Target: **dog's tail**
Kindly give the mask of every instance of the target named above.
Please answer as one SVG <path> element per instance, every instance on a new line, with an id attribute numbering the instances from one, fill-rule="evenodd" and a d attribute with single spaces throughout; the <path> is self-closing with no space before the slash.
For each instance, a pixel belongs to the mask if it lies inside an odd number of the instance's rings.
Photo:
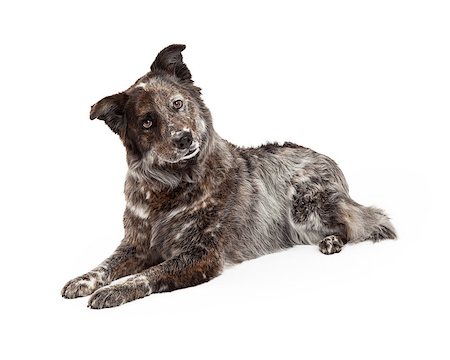
<path id="1" fill-rule="evenodd" d="M 382 210 L 374 207 L 366 207 L 359 204 L 350 199 L 347 199 L 341 208 L 347 232 L 347 242 L 354 243 L 369 240 L 376 242 L 386 239 L 397 239 L 396 231 L 389 218 Z"/>

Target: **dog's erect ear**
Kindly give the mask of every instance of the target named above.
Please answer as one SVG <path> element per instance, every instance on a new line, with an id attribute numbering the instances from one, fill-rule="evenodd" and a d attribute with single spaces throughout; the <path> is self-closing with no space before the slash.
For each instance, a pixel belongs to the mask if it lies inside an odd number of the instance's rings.
<path id="1" fill-rule="evenodd" d="M 119 133 L 124 124 L 124 108 L 126 103 L 128 99 L 128 95 L 122 92 L 120 93 L 106 97 L 91 106 L 90 117 L 91 120 L 96 119 L 104 120 L 107 125 L 111 128 L 111 130 L 117 134 Z"/>
<path id="2" fill-rule="evenodd" d="M 188 68 L 183 62 L 182 56 L 181 52 L 187 47 L 184 45 L 173 44 L 167 47 L 160 52 L 157 56 L 150 68 L 152 72 L 164 72 L 173 75 L 182 80 L 191 80 L 191 74 Z"/>

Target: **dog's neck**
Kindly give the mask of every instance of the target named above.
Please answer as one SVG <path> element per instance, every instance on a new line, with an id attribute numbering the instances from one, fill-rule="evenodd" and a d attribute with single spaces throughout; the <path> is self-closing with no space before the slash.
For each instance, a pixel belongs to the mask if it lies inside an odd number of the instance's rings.
<path id="1" fill-rule="evenodd" d="M 233 155 L 232 153 L 234 146 L 223 139 L 213 130 L 212 130 L 208 137 L 208 141 L 200 152 L 198 158 L 192 161 L 181 164 L 166 164 L 162 165 L 148 164 L 144 161 L 137 161 L 129 162 L 128 176 L 132 177 L 137 182 L 151 189 L 156 192 L 161 191 L 173 190 L 183 186 L 201 186 L 206 183 L 216 183 L 220 182 L 222 178 L 225 178 L 233 166 Z"/>

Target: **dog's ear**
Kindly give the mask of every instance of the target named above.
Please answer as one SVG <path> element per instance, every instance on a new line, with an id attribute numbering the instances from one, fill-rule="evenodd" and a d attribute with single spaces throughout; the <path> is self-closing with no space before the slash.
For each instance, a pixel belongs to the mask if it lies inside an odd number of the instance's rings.
<path id="1" fill-rule="evenodd" d="M 90 117 L 91 120 L 96 119 L 104 120 L 106 124 L 110 127 L 112 131 L 118 134 L 122 128 L 124 124 L 124 111 L 125 105 L 128 99 L 128 95 L 122 92 L 120 93 L 106 97 L 91 106 Z"/>
<path id="2" fill-rule="evenodd" d="M 181 53 L 186 47 L 185 45 L 173 44 L 163 49 L 157 56 L 150 68 L 152 72 L 162 72 L 170 74 L 175 76 L 181 80 L 191 80 L 191 74 L 188 68 L 183 62 L 182 54 Z"/>

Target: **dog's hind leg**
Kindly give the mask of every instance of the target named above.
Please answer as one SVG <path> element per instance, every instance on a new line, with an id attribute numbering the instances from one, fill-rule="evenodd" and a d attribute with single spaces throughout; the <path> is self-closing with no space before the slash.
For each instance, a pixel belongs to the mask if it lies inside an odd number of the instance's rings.
<path id="1" fill-rule="evenodd" d="M 343 228 L 345 235 L 330 235 L 321 240 L 318 245 L 321 252 L 328 255 L 340 252 L 342 248 L 347 242 L 351 243 L 355 243 L 368 240 L 377 241 L 388 239 L 395 239 L 396 235 L 395 231 L 389 219 L 382 210 L 371 207 L 367 207 L 360 205 L 348 198 L 344 198 L 338 205 L 337 209 L 338 213 L 337 218 L 339 223 L 343 224 Z"/>
<path id="2" fill-rule="evenodd" d="M 346 194 L 330 184 L 316 177 L 305 177 L 302 181 L 294 184 L 294 190 L 291 211 L 293 221 L 301 244 L 311 244 L 318 245 L 321 252 L 325 254 L 332 254 L 340 252 L 345 244 L 348 242 L 347 235 L 346 226 L 341 219 L 340 203 L 342 199 Z"/>
<path id="3" fill-rule="evenodd" d="M 308 244 L 317 244 L 321 252 L 325 254 L 339 253 L 346 243 L 355 243 L 367 240 L 377 241 L 385 239 L 396 239 L 395 231 L 389 219 L 381 209 L 359 205 L 349 197 L 348 193 L 332 182 L 323 180 L 322 178 L 309 177 L 304 180 L 295 184 L 291 212 L 301 243 Z"/>

